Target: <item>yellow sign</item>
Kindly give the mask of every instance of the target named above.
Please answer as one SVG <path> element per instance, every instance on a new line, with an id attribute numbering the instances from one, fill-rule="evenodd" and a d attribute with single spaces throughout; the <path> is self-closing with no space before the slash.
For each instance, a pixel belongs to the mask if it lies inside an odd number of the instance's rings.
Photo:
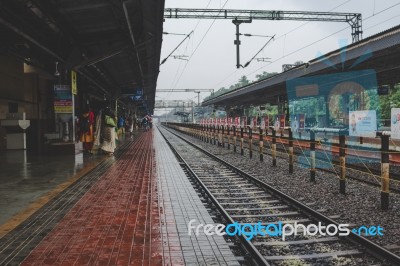
<path id="1" fill-rule="evenodd" d="M 54 106 L 55 113 L 72 113 L 72 106 Z"/>
<path id="2" fill-rule="evenodd" d="M 71 86 L 72 94 L 77 95 L 77 77 L 76 72 L 72 70 L 71 73 Z"/>

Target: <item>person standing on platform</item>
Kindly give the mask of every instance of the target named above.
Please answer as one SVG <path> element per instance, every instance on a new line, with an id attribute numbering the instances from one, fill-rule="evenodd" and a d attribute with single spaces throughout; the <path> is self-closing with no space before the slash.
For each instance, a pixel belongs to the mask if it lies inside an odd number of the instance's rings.
<path id="1" fill-rule="evenodd" d="M 132 116 L 133 115 L 129 115 L 127 119 L 127 123 L 129 134 L 130 132 L 130 136 L 131 138 L 133 134 L 134 124 L 134 120 Z"/>
<path id="2" fill-rule="evenodd" d="M 121 114 L 118 119 L 118 124 L 117 122 L 118 130 L 118 137 L 122 137 L 120 136 L 125 134 L 125 120 Z"/>
<path id="3" fill-rule="evenodd" d="M 104 116 L 104 121 L 103 119 L 104 125 L 102 131 L 102 136 L 103 140 L 102 144 L 101 149 L 109 155 L 113 155 L 114 152 L 116 147 L 116 139 L 117 135 L 116 134 L 115 129 L 117 125 L 117 120 L 114 112 L 110 110 L 106 110 Z"/>
<path id="4" fill-rule="evenodd" d="M 97 150 L 101 145 L 102 139 L 102 129 L 104 125 L 103 112 L 104 112 L 103 109 L 101 109 L 97 112 L 95 120 L 94 135 L 94 143 L 93 143 Z"/>
<path id="5" fill-rule="evenodd" d="M 93 129 L 94 125 L 94 117 L 95 119 L 94 113 L 90 110 L 92 109 L 88 108 L 84 112 L 82 116 L 79 121 L 80 140 L 83 144 L 83 148 L 84 152 L 91 154 L 92 154 L 93 143 L 94 139 Z"/>
<path id="6" fill-rule="evenodd" d="M 151 115 L 147 115 L 147 119 L 149 124 L 149 128 L 152 128 L 153 124 L 152 117 Z"/>
<path id="7" fill-rule="evenodd" d="M 143 117 L 141 122 L 142 128 L 144 128 L 146 132 L 148 129 L 148 120 L 146 115 L 145 117 Z"/>

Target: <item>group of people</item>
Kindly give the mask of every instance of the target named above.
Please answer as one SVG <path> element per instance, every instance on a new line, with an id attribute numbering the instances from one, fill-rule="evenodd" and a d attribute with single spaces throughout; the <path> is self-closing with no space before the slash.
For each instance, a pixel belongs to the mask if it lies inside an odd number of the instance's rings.
<path id="1" fill-rule="evenodd" d="M 152 128 L 152 117 L 151 115 L 147 115 L 143 117 L 141 123 L 141 127 L 145 129 L 146 131 L 150 128 Z"/>
<path id="2" fill-rule="evenodd" d="M 121 115 L 117 118 L 114 111 L 109 108 L 102 109 L 96 114 L 89 108 L 84 110 L 77 122 L 77 126 L 79 134 L 79 139 L 83 144 L 83 149 L 85 153 L 92 154 L 92 150 L 94 145 L 98 146 L 105 154 L 111 155 L 114 153 L 116 146 L 116 140 L 125 135 L 125 132 L 129 132 L 131 138 L 133 134 L 133 130 L 140 126 L 147 130 L 148 127 L 152 127 L 152 119 L 150 115 L 146 115 L 142 120 L 141 123 L 132 115 L 125 116 Z M 147 125 L 143 126 L 144 120 Z"/>

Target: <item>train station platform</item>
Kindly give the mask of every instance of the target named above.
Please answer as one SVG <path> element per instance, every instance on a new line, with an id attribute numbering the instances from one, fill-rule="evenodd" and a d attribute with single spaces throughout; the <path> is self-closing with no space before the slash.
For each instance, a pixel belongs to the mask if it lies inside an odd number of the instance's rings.
<path id="1" fill-rule="evenodd" d="M 96 167 L 81 176 L 15 228 L 0 239 L 0 265 L 175 265 L 240 265 L 222 236 L 188 235 L 187 227 L 190 220 L 195 219 L 199 222 L 213 224 L 214 222 L 184 173 L 174 155 L 156 128 L 140 135 L 132 142 L 128 142 L 121 146 L 114 156 L 97 161 Z"/>

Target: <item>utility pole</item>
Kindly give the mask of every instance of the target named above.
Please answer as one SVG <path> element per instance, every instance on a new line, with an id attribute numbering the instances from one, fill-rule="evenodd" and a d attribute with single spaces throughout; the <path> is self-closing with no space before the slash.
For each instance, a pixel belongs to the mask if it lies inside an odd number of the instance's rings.
<path id="1" fill-rule="evenodd" d="M 236 46 L 237 62 L 236 67 L 239 69 L 241 67 L 240 60 L 240 45 L 241 43 L 239 38 L 240 34 L 239 29 L 239 25 L 242 23 L 251 23 L 252 21 L 251 19 L 247 20 L 239 20 L 235 19 L 231 21 L 236 27 L 236 40 L 234 40 L 234 43 Z"/>

